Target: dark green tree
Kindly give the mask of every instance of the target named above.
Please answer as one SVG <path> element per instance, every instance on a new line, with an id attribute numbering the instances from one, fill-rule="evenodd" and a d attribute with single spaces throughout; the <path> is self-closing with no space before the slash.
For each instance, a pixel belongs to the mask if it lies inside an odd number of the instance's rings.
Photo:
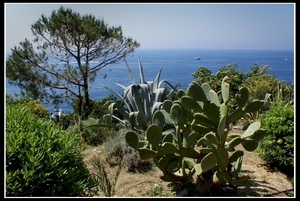
<path id="1" fill-rule="evenodd" d="M 217 91 L 221 90 L 221 86 L 223 77 L 227 76 L 230 77 L 230 85 L 231 89 L 230 90 L 233 96 L 238 92 L 238 88 L 239 86 L 243 81 L 243 74 L 242 72 L 237 70 L 238 66 L 237 64 L 233 62 L 233 63 L 225 65 L 226 66 L 221 66 L 215 74 L 212 74 L 209 68 L 208 68 L 201 66 L 196 71 L 192 73 L 192 77 L 196 78 L 195 79 L 200 85 L 206 82 L 210 85 L 212 89 Z"/>
<path id="2" fill-rule="evenodd" d="M 140 44 L 131 38 L 123 36 L 121 26 L 115 27 L 110 27 L 105 23 L 103 19 L 97 19 L 90 14 L 82 16 L 78 13 L 74 12 L 69 8 L 60 7 L 57 11 L 53 11 L 49 18 L 43 15 L 31 27 L 32 32 L 35 37 L 32 44 L 27 38 L 24 42 L 19 42 L 20 46 L 12 48 L 11 53 L 6 62 L 6 76 L 11 84 L 15 84 L 21 88 L 21 93 L 26 95 L 34 99 L 38 99 L 43 102 L 50 101 L 57 103 L 68 100 L 75 101 L 78 106 L 76 112 L 85 120 L 91 111 L 89 91 L 89 83 L 94 82 L 97 75 L 97 72 L 108 65 L 118 63 L 123 61 L 125 57 L 134 52 L 135 48 L 139 48 Z"/>

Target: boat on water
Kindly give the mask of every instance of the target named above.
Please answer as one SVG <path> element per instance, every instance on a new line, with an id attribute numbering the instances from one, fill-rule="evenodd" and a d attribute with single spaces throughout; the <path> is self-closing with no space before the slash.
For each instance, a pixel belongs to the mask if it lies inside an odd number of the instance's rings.
<path id="1" fill-rule="evenodd" d="M 196 56 L 198 57 L 195 57 L 195 60 L 201 60 L 200 56 Z"/>

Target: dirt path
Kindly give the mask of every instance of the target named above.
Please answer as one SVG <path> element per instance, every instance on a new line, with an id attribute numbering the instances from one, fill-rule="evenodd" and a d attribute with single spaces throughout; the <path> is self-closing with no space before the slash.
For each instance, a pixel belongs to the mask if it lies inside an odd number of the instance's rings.
<path id="1" fill-rule="evenodd" d="M 250 179 L 249 185 L 247 187 L 239 188 L 238 194 L 241 196 L 254 197 L 294 197 L 294 190 L 293 185 L 288 177 L 284 174 L 279 171 L 274 171 L 269 169 L 266 163 L 258 157 L 257 153 L 249 152 L 245 151 L 242 146 L 238 146 L 237 149 L 243 150 L 244 154 L 241 173 L 248 176 Z"/>

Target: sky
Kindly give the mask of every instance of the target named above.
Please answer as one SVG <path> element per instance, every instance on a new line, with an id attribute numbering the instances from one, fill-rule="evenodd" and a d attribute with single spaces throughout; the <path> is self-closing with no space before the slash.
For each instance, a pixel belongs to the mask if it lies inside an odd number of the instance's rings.
<path id="1" fill-rule="evenodd" d="M 51 13 L 58 10 L 62 6 L 70 8 L 74 11 L 82 15 L 93 14 L 97 19 L 102 19 L 110 26 L 122 26 L 123 36 L 130 37 L 140 43 L 140 49 L 255 49 L 278 50 L 295 50 L 295 3 L 212 3 L 104 3 L 21 3 L 5 3 L 5 51 L 9 52 L 13 47 L 17 46 L 26 39 L 33 41 L 34 38 L 31 31 L 31 25 L 38 21 L 43 13 L 46 17 L 50 17 Z"/>

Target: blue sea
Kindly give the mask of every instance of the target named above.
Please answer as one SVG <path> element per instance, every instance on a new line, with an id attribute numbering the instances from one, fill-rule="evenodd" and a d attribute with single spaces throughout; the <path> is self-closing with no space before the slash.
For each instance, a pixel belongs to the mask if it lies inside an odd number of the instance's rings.
<path id="1" fill-rule="evenodd" d="M 212 74 L 216 73 L 220 67 L 233 63 L 236 63 L 238 67 L 236 69 L 244 73 L 249 71 L 251 66 L 255 63 L 257 63 L 261 66 L 268 65 L 268 73 L 273 75 L 280 80 L 285 80 L 290 84 L 294 83 L 295 79 L 295 71 L 294 50 L 228 50 L 222 49 L 218 50 L 214 49 L 137 49 L 134 54 L 126 58 L 126 60 L 134 75 L 136 83 L 139 83 L 139 77 L 138 58 L 140 59 L 143 69 L 146 81 L 153 81 L 162 67 L 160 81 L 165 80 L 175 85 L 180 81 L 180 88 L 186 89 L 188 86 L 194 79 L 191 74 L 197 70 L 201 66 L 209 68 Z M 114 83 L 118 83 L 126 86 L 132 83 L 131 82 L 126 66 L 125 62 L 124 62 L 107 66 L 99 71 L 96 80 L 92 83 L 90 83 L 90 97 L 95 100 L 98 100 L 111 94 L 112 93 L 99 84 L 101 83 L 121 93 L 123 91 Z M 6 79 L 6 93 L 14 94 L 19 92 L 19 88 L 9 84 Z M 71 112 L 71 107 L 67 103 L 57 106 L 60 108 L 66 113 Z M 48 104 L 44 104 L 50 111 L 54 111 L 54 105 Z M 196 60 L 195 57 L 200 57 L 200 60 Z"/>

